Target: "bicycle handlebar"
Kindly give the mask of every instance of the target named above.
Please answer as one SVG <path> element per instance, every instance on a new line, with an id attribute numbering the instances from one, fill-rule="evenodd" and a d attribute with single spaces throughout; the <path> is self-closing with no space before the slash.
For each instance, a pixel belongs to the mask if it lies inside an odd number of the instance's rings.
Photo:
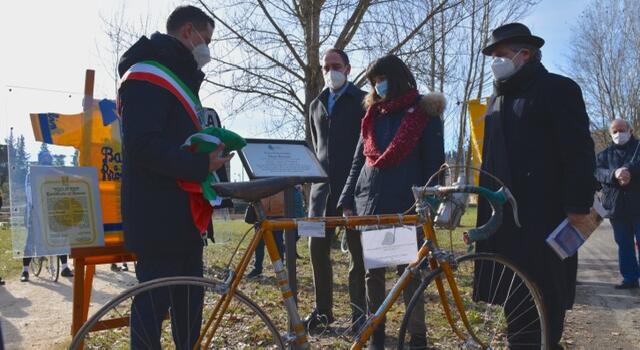
<path id="1" fill-rule="evenodd" d="M 440 196 L 455 193 L 467 193 L 478 194 L 488 201 L 492 209 L 492 215 L 488 222 L 479 227 L 470 229 L 467 233 L 465 240 L 470 243 L 486 239 L 496 232 L 503 222 L 503 205 L 507 202 L 511 203 L 515 224 L 520 227 L 517 204 L 516 200 L 507 187 L 502 187 L 497 191 L 492 191 L 484 187 L 468 185 L 460 185 L 458 186 L 444 186 L 422 187 L 413 187 L 413 191 L 414 195 L 417 200 L 432 196 Z"/>

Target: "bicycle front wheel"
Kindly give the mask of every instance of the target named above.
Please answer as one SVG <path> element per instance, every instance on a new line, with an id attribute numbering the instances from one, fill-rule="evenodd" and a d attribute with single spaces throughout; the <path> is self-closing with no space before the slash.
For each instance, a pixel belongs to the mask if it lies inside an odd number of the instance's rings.
<path id="1" fill-rule="evenodd" d="M 79 349 L 83 344 L 85 349 L 127 349 L 131 347 L 161 349 L 193 349 L 201 330 L 211 314 L 212 310 L 223 294 L 224 290 L 223 285 L 217 281 L 195 277 L 171 277 L 158 279 L 142 283 L 126 290 L 99 309 L 80 329 L 72 341 L 70 349 Z M 236 292 L 223 317 L 209 348 L 214 349 L 284 349 L 284 344 L 278 331 L 269 318 L 256 304 L 241 293 Z M 120 328 L 105 328 L 118 324 Z"/>
<path id="2" fill-rule="evenodd" d="M 401 326 L 398 340 L 400 349 L 419 349 L 428 344 L 428 348 L 448 349 L 453 348 L 484 349 L 547 349 L 547 320 L 541 294 L 536 286 L 525 273 L 506 258 L 493 254 L 479 253 L 459 257 L 452 269 L 453 279 L 466 315 L 468 328 L 460 315 L 453 297 L 452 288 L 441 266 L 425 276 L 408 306 Z M 426 345 L 423 337 L 426 324 Z"/>

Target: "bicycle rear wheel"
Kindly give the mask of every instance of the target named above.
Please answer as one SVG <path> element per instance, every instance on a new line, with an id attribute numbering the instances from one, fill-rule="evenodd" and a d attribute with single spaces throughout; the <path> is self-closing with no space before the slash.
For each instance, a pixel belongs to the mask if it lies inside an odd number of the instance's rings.
<path id="1" fill-rule="evenodd" d="M 41 272 L 43 264 L 43 261 L 46 261 L 46 257 L 32 257 L 30 262 L 29 264 L 29 268 L 31 272 L 34 276 L 38 276 Z"/>
<path id="2" fill-rule="evenodd" d="M 428 349 L 445 349 L 456 348 L 479 349 L 547 349 L 547 321 L 541 294 L 533 282 L 522 271 L 506 258 L 493 254 L 479 253 L 459 257 L 452 272 L 472 333 L 467 330 L 458 312 L 446 275 L 440 267 L 425 276 L 408 306 L 400 330 L 398 340 L 400 349 L 418 349 L 422 347 L 415 347 L 416 333 L 420 331 L 420 318 L 424 318 L 426 324 Z M 453 332 L 444 309 L 450 310 L 451 321 L 459 333 Z M 447 297 L 443 303 L 439 290 Z M 422 306 L 425 311 L 423 317 Z"/>
<path id="3" fill-rule="evenodd" d="M 81 328 L 70 344 L 70 349 L 78 349 L 84 341 L 84 349 L 129 349 L 131 342 L 135 342 L 141 348 L 192 348 L 217 301 L 221 298 L 224 289 L 222 284 L 217 281 L 194 277 L 172 277 L 154 280 L 137 285 L 125 291 L 98 310 Z M 284 349 L 284 344 L 278 331 L 269 318 L 256 304 L 241 293 L 236 291 L 209 348 L 216 349 L 261 348 L 272 349 Z M 121 328 L 104 329 L 107 323 L 119 323 Z M 134 310 L 132 321 L 137 325 L 132 332 L 128 318 Z M 153 324 L 153 319 L 162 320 L 159 329 Z M 171 318 L 176 315 L 176 322 L 172 325 Z M 198 310 L 203 310 L 203 316 L 199 317 Z M 91 332 L 93 328 L 102 330 Z M 175 346 L 176 342 L 182 345 Z"/>
<path id="4" fill-rule="evenodd" d="M 43 259 L 43 263 L 47 272 L 47 276 L 51 281 L 56 282 L 58 281 L 60 272 L 60 262 L 58 257 L 56 256 L 48 256 L 45 261 Z"/>

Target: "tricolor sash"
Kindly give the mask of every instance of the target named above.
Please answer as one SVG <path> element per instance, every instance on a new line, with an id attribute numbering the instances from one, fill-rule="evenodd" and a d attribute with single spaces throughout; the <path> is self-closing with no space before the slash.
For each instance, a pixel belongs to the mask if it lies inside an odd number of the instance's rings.
<path id="1" fill-rule="evenodd" d="M 183 106 L 198 131 L 202 130 L 203 120 L 203 109 L 198 97 L 179 77 L 168 68 L 157 61 L 149 60 L 142 61 L 132 65 L 122 77 L 119 84 L 121 85 L 128 80 L 139 80 L 148 82 L 166 89 L 174 95 Z"/>
<path id="2" fill-rule="evenodd" d="M 139 62 L 131 66 L 123 76 L 120 81 L 120 85 L 129 80 L 134 80 L 145 81 L 165 89 L 172 93 L 183 106 L 198 131 L 201 131 L 204 119 L 203 109 L 198 97 L 191 90 L 179 77 L 168 68 L 157 61 L 149 60 Z M 179 187 L 189 194 L 190 207 L 194 224 L 199 231 L 204 235 L 211 220 L 213 209 L 212 205 L 203 197 L 203 188 L 209 188 L 207 181 L 200 184 L 194 182 L 190 182 L 178 179 L 177 182 Z"/>

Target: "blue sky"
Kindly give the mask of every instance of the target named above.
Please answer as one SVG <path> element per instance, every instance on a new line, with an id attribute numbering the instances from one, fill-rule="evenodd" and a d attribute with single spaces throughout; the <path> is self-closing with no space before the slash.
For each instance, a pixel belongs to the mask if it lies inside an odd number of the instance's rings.
<path id="1" fill-rule="evenodd" d="M 81 105 L 85 68 L 92 68 L 96 70 L 95 96 L 113 98 L 113 82 L 105 72 L 97 47 L 104 46 L 106 41 L 100 15 L 108 17 L 120 8 L 121 1 L 77 0 L 59 1 L 23 0 L 6 3 L 0 13 L 0 32 L 2 36 L 3 51 L 0 57 L 0 135 L 2 139 L 8 135 L 10 127 L 26 136 L 28 141 L 33 140 L 28 117 L 28 112 L 44 112 L 77 113 L 81 111 Z M 571 27 L 587 4 L 588 0 L 543 0 L 522 22 L 528 25 L 536 35 L 543 37 L 546 41 L 543 51 L 543 63 L 552 71 L 561 73 L 566 64 L 567 47 L 571 39 Z M 183 1 L 165 0 L 127 0 L 127 17 L 135 19 L 149 15 L 151 22 L 150 31 L 163 30 L 164 21 L 169 12 Z M 257 136 L 261 133 L 260 122 L 235 120 L 226 126 L 248 137 Z M 204 105 L 215 107 L 224 118 L 219 101 L 210 99 L 203 101 Z M 18 87 L 28 87 L 65 91 L 62 93 L 24 89 Z M 31 152 L 35 156 L 39 145 L 32 141 Z M 232 173 L 237 175 L 240 165 L 235 160 Z M 53 152 L 63 152 L 54 147 Z"/>

